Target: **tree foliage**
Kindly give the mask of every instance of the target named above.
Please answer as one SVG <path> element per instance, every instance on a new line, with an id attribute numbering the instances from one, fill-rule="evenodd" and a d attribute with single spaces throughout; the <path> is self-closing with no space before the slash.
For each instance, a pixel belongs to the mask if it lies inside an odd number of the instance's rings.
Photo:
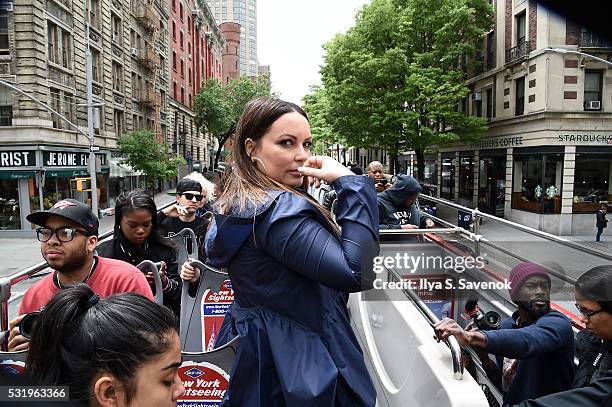
<path id="1" fill-rule="evenodd" d="M 121 136 L 118 140 L 118 145 L 122 154 L 127 157 L 120 162 L 130 166 L 135 170 L 144 173 L 147 188 L 153 187 L 157 180 L 168 180 L 177 177 L 179 165 L 185 164 L 185 160 L 181 157 L 172 157 L 168 158 L 168 145 L 157 142 L 154 131 L 141 130 L 133 133 Z"/>
<path id="2" fill-rule="evenodd" d="M 307 104 L 314 99 L 316 121 L 323 120 L 329 128 L 322 135 L 336 137 L 355 147 L 377 147 L 387 149 L 391 155 L 391 162 L 395 163 L 398 152 L 412 149 L 416 151 L 419 164 L 419 174 L 422 178 L 423 152 L 433 144 L 440 145 L 459 140 L 466 141 L 477 138 L 486 130 L 486 121 L 480 118 L 468 117 L 457 111 L 457 105 L 470 91 L 465 85 L 465 75 L 460 62 L 467 55 L 473 55 L 486 32 L 492 26 L 492 11 L 487 0 L 374 0 L 357 14 L 356 25 L 343 34 L 339 34 L 325 45 L 325 62 L 321 69 L 323 88 L 315 89 L 305 99 Z M 320 100 L 325 109 L 317 106 Z"/>
<path id="3" fill-rule="evenodd" d="M 242 76 L 223 85 L 217 79 L 211 78 L 206 81 L 196 97 L 194 105 L 196 126 L 203 129 L 217 139 L 219 145 L 215 159 L 215 167 L 217 166 L 223 146 L 233 133 L 238 120 L 246 104 L 251 100 L 260 96 L 272 96 L 269 75 L 257 76 L 254 80 L 246 76 Z"/>

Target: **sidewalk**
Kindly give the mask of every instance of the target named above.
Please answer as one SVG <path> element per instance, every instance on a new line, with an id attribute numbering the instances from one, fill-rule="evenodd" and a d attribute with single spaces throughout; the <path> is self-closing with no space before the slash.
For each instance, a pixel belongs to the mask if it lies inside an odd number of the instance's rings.
<path id="1" fill-rule="evenodd" d="M 43 259 L 40 250 L 40 243 L 35 238 L 0 238 L 0 259 L 3 259 L 0 269 L 0 277 L 9 276 L 31 265 L 41 262 Z M 108 216 L 100 219 L 99 233 L 102 233 L 112 229 L 114 225 L 114 216 Z M 174 198 L 164 192 L 155 195 L 154 199 L 158 207 L 164 204 L 174 201 Z"/>

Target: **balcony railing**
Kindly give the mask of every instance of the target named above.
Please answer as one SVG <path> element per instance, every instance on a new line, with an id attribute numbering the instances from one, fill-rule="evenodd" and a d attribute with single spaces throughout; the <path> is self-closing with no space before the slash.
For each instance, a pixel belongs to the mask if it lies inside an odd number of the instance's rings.
<path id="1" fill-rule="evenodd" d="M 160 57 L 155 51 L 150 48 L 146 48 L 141 51 L 138 58 L 138 62 L 144 65 L 150 69 L 154 69 L 160 66 Z"/>
<path id="2" fill-rule="evenodd" d="M 155 104 L 155 92 L 151 89 L 147 88 L 138 92 L 137 97 L 139 103 L 145 105 L 151 106 Z"/>
<path id="3" fill-rule="evenodd" d="M 582 31 L 580 34 L 579 47 L 586 48 L 612 48 L 612 42 L 609 41 L 601 37 L 594 33 L 586 31 Z"/>
<path id="4" fill-rule="evenodd" d="M 506 63 L 510 63 L 514 61 L 518 60 L 527 56 L 531 50 L 530 49 L 530 43 L 527 41 L 520 41 L 516 46 L 506 50 L 505 61 Z"/>
<path id="5" fill-rule="evenodd" d="M 151 7 L 147 7 L 145 4 L 141 3 L 136 6 L 136 17 L 138 21 L 139 21 L 148 28 L 152 29 L 156 27 L 159 27 L 160 19 Z"/>

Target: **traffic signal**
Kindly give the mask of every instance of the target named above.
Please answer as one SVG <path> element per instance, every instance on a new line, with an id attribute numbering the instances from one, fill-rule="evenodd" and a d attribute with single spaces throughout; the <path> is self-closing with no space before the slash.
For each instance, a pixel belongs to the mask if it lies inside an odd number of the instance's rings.
<path id="1" fill-rule="evenodd" d="M 73 189 L 77 191 L 78 192 L 84 192 L 91 191 L 91 178 L 77 178 L 72 180 L 73 185 Z"/>

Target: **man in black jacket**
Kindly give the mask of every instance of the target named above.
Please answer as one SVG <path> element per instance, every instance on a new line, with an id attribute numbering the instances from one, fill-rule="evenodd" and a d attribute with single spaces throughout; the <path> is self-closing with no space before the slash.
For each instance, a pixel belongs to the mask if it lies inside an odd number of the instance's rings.
<path id="1" fill-rule="evenodd" d="M 398 175 L 396 181 L 392 187 L 378 195 L 378 204 L 380 229 L 407 229 L 430 228 L 434 227 L 434 222 L 427 217 L 422 217 L 419 211 L 418 203 L 417 199 L 422 189 L 417 180 L 410 176 L 406 175 Z"/>
<path id="2" fill-rule="evenodd" d="M 602 205 L 599 211 L 597 212 L 596 217 L 596 228 L 597 226 L 596 242 L 600 242 L 601 234 L 603 233 L 603 229 L 607 226 L 608 219 L 607 221 L 606 216 L 607 209 L 606 205 Z"/>

